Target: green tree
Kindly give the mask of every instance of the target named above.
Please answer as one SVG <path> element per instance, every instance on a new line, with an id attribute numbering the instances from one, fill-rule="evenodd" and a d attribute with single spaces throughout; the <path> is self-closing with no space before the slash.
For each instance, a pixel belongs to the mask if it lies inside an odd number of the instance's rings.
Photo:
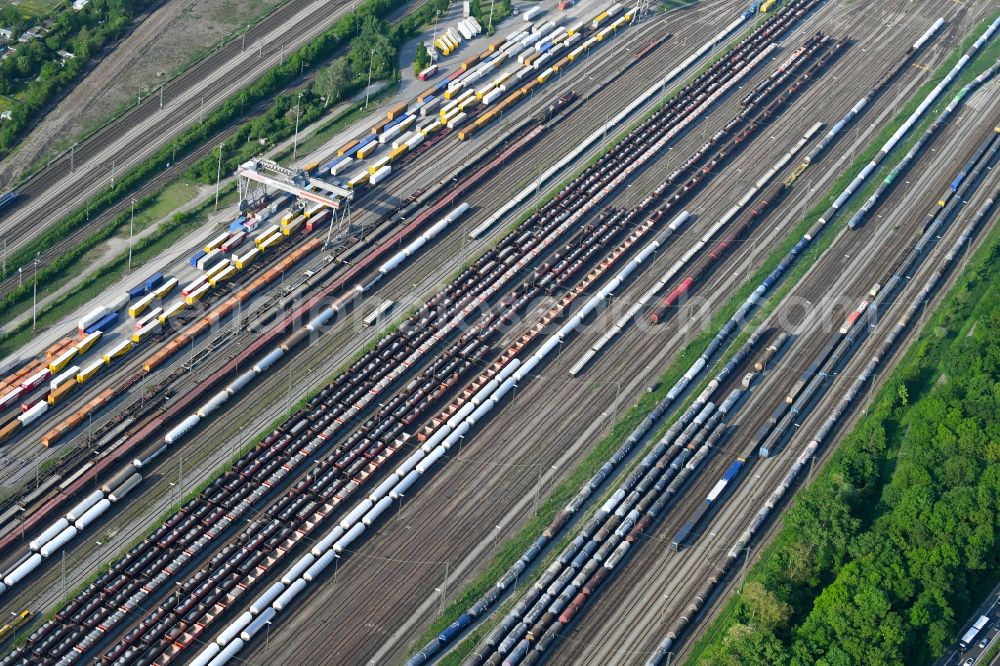
<path id="1" fill-rule="evenodd" d="M 416 52 L 414 59 L 414 69 L 415 73 L 418 73 L 430 65 L 431 61 L 428 51 L 424 42 L 420 41 L 417 45 Z"/>
<path id="2" fill-rule="evenodd" d="M 342 97 L 345 90 L 351 85 L 352 73 L 350 65 L 346 58 L 337 58 L 331 64 L 324 68 L 317 74 L 315 88 L 317 93 L 326 98 L 322 107 L 327 107 L 331 101 L 339 101 Z"/>

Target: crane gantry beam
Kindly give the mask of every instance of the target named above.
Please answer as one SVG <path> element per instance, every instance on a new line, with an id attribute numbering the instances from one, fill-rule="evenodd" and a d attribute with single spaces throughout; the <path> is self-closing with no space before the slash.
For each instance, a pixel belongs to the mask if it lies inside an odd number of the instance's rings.
<path id="1" fill-rule="evenodd" d="M 349 189 L 310 177 L 305 171 L 289 169 L 269 160 L 258 158 L 254 158 L 240 165 L 236 173 L 238 177 L 240 198 L 245 201 L 249 195 L 252 181 L 287 192 L 301 199 L 325 205 L 335 210 L 340 210 L 342 200 L 350 200 L 354 193 Z M 311 191 L 308 187 L 314 187 L 318 191 Z"/>

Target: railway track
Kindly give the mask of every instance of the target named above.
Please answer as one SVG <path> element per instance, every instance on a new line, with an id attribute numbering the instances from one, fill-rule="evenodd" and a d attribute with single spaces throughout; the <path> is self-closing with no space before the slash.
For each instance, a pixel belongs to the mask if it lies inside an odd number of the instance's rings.
<path id="1" fill-rule="evenodd" d="M 441 254 L 444 256 L 448 256 L 449 255 L 454 251 L 454 247 L 447 247 L 449 248 L 445 248 Z M 512 182 L 515 176 L 516 178 L 516 174 L 511 174 L 510 179 Z M 543 144 L 539 146 L 539 149 L 544 149 L 547 147 Z M 409 280 L 409 276 L 405 276 L 404 278 L 404 282 L 408 281 Z M 301 388 L 297 383 L 296 387 L 296 391 L 297 391 Z M 168 464 L 167 468 L 168 470 L 172 468 Z M 185 462 L 185 469 L 187 466 L 187 462 Z M 623 51 L 623 56 L 626 55 Z M 318 354 L 316 355 L 320 355 L 322 354 Z M 280 390 L 278 393 L 280 394 Z M 461 235 L 460 233 L 459 236 Z M 471 243 L 470 246 L 471 248 Z M 120 538 L 119 541 L 121 540 Z"/>
<path id="2" fill-rule="evenodd" d="M 453 594 L 459 583 L 487 561 L 495 538 L 491 526 L 510 504 L 530 511 L 532 490 L 539 484 L 551 484 L 551 461 L 560 459 L 559 454 L 570 449 L 572 440 L 565 435 L 554 437 L 554 430 L 564 430 L 586 411 L 577 405 L 583 385 L 549 377 L 551 383 L 574 387 L 574 410 L 557 410 L 556 406 L 566 393 L 555 389 L 535 391 L 530 387 L 517 397 L 517 413 L 530 412 L 512 426 L 488 428 L 462 451 L 459 471 L 449 474 L 448 482 L 434 483 L 426 490 L 433 498 L 446 499 L 450 507 L 460 507 L 471 516 L 454 524 L 433 517 L 435 500 L 414 500 L 419 506 L 404 507 L 398 519 L 413 529 L 395 537 L 381 534 L 357 560 L 342 566 L 337 583 L 326 583 L 330 591 L 300 610 L 292 628 L 271 634 L 270 654 L 287 655 L 311 645 L 309 657 L 323 663 L 326 654 L 358 658 L 375 652 L 384 657 L 386 653 L 374 644 L 398 639 L 394 623 L 384 619 L 416 612 L 415 621 L 425 623 L 441 598 L 432 588 L 443 589 L 445 562 L 451 560 L 446 594 Z M 623 344 L 623 351 L 608 360 L 607 368 L 630 366 L 640 376 L 622 389 L 623 405 L 648 383 L 649 375 L 642 376 L 641 368 L 648 366 L 649 356 L 641 357 L 642 345 Z M 724 293 L 733 280 L 728 275 L 713 284 L 710 291 Z M 332 598 L 360 600 L 344 609 L 329 607 Z M 613 384 L 610 391 L 603 389 L 603 405 L 613 405 L 617 396 Z M 362 628 L 377 633 L 376 638 L 357 637 Z M 535 456 L 517 455 L 525 450 L 538 451 L 537 463 L 530 462 Z M 337 635 L 323 640 L 331 626 L 339 628 Z M 537 479 L 525 470 L 543 469 L 544 473 Z M 350 575 L 364 579 L 365 585 L 351 584 Z M 749 246 L 740 253 L 744 261 L 753 253 Z M 479 439 L 492 443 L 488 449 L 475 445 Z M 307 630 L 316 641 L 299 641 Z M 523 430 L 537 428 L 538 435 L 525 436 Z M 409 534 L 434 535 L 421 539 L 407 538 Z M 356 618 L 359 607 L 370 610 L 361 618 Z M 368 645 L 355 653 L 346 646 Z M 802 206 L 800 202 L 789 203 L 783 210 Z M 390 591 L 373 595 L 373 587 Z M 891 95 L 880 106 L 891 106 Z M 552 423 L 562 423 L 562 429 L 548 426 Z M 571 358 L 569 349 L 563 351 L 564 358 Z M 446 512 L 455 520 L 454 511 Z M 600 415 L 600 407 L 591 411 Z M 504 534 L 510 528 L 505 521 Z M 263 653 L 258 643 L 257 654 Z"/>
<path id="3" fill-rule="evenodd" d="M 386 208 L 391 209 L 400 206 L 399 195 L 392 192 L 378 190 L 367 194 L 360 201 L 360 216 L 356 214 L 357 226 L 371 230 L 367 232 L 369 242 L 375 241 L 378 236 L 391 229 L 387 216 L 383 212 Z M 123 377 L 139 370 L 138 358 L 130 356 L 124 365 L 114 367 L 115 373 L 111 375 L 104 375 L 103 381 L 96 383 L 88 383 L 84 393 L 78 395 L 85 400 L 114 385 Z M 8 451 L 8 455 L 15 457 L 34 457 L 30 449 L 34 443 L 33 431 L 25 431 Z M 399 190 L 418 191 L 426 185 L 426 180 L 421 186 L 419 178 L 407 178 L 408 167 L 403 167 L 403 182 L 408 184 Z M 545 135 L 541 142 L 541 149 L 535 146 L 531 146 L 530 155 L 531 159 L 540 159 L 551 142 Z M 634 46 L 642 32 L 641 28 L 622 49 L 626 51 Z M 155 376 L 143 378 L 143 384 L 147 386 L 154 384 L 158 381 Z M 249 312 L 263 306 L 256 302 L 251 302 L 245 310 Z M 497 178 L 494 182 L 506 186 L 512 179 Z M 359 244 L 345 254 L 349 255 L 354 254 L 354 249 L 363 248 L 364 244 Z M 200 344 L 192 348 L 192 356 L 201 351 Z M 540 99 L 534 105 L 528 107 L 530 113 L 538 108 Z M 617 90 L 620 86 L 616 80 L 611 86 L 611 90 Z M 485 144 L 480 143 L 475 149 L 480 152 Z M 600 74 L 600 68 L 595 68 L 593 73 Z M 463 169 L 468 167 L 469 162 L 465 161 Z M 575 137 L 577 133 L 571 133 L 570 137 Z"/>
<path id="4" fill-rule="evenodd" d="M 655 548 L 642 549 L 595 607 L 594 617 L 586 617 L 564 637 L 565 646 L 553 663 L 601 663 L 601 659 L 616 658 L 614 651 L 621 648 L 645 657 L 651 654 L 657 642 L 710 573 L 724 560 L 728 546 L 745 526 L 748 513 L 756 510 L 774 484 L 783 476 L 794 450 L 787 447 L 774 461 L 753 461 L 751 475 L 726 502 L 694 545 L 678 554 Z M 767 419 L 775 396 L 782 396 L 826 340 L 825 330 L 853 303 L 859 302 L 880 274 L 905 254 L 922 217 L 909 212 L 906 195 L 900 192 L 883 206 L 892 212 L 876 233 L 839 238 L 837 251 L 829 252 L 790 296 L 790 300 L 820 304 L 828 302 L 831 290 L 850 296 L 834 303 L 838 309 L 819 323 L 811 322 L 801 333 L 807 341 L 788 352 L 763 385 L 757 386 L 744 406 L 729 441 L 652 535 L 645 538 L 665 545 L 736 454 L 742 455 L 752 434 Z M 954 127 L 945 140 L 949 149 L 926 159 L 921 178 L 906 187 L 911 192 L 934 192 L 947 185 L 947 169 L 933 167 L 945 164 L 972 147 L 973 141 L 956 135 Z M 865 351 L 878 345 L 882 338 L 872 334 L 839 375 L 846 382 L 868 361 Z M 769 321 L 787 328 L 802 324 L 802 312 L 789 304 L 775 312 Z M 809 434 L 839 395 L 828 395 L 819 402 L 799 429 Z M 638 617 L 662 618 L 653 632 L 642 631 L 636 624 Z M 893 314 L 907 303 L 901 296 L 883 321 L 895 322 Z M 923 266 L 914 277 L 916 285 L 934 266 Z M 710 613 L 714 612 L 724 594 L 709 600 Z M 747 552 L 747 560 L 758 553 L 766 538 Z M 826 447 L 817 458 L 820 465 L 834 448 Z M 946 246 L 959 230 L 953 229 L 940 242 Z M 670 571 L 670 576 L 653 576 L 650 571 Z M 927 201 L 913 202 L 920 208 L 926 207 Z M 853 418 L 841 428 L 848 430 Z"/>
<path id="5" fill-rule="evenodd" d="M 70 612 L 69 610 L 68 612 Z"/>

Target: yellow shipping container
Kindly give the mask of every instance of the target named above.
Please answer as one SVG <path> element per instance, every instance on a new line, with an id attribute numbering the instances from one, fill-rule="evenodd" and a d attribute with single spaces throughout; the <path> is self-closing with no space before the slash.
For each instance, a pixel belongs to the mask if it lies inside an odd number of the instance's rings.
<path id="1" fill-rule="evenodd" d="M 280 232 L 280 229 L 278 225 L 271 225 L 260 234 L 254 238 L 254 242 L 258 247 L 265 241 L 274 235 Z"/>
<path id="2" fill-rule="evenodd" d="M 378 149 L 380 145 L 377 141 L 374 141 L 358 151 L 357 154 L 358 159 L 364 159 L 374 154 Z"/>
<path id="3" fill-rule="evenodd" d="M 140 299 L 135 303 L 129 306 L 128 313 L 130 317 L 136 317 L 144 311 L 156 298 L 156 293 L 150 293 Z"/>
<path id="4" fill-rule="evenodd" d="M 210 278 L 209 279 L 209 283 L 213 288 L 224 282 L 232 278 L 235 274 L 237 270 L 235 266 L 230 265 L 218 274 Z M 287 236 L 287 229 L 286 234 Z"/>
<path id="5" fill-rule="evenodd" d="M 363 184 L 367 183 L 369 179 L 371 174 L 367 169 L 354 175 L 348 182 L 348 186 L 352 189 Z"/>
<path id="6" fill-rule="evenodd" d="M 126 354 L 132 349 L 132 342 L 129 340 L 121 340 L 109 349 L 102 357 L 105 364 L 110 365 L 113 360 Z"/>
<path id="7" fill-rule="evenodd" d="M 305 220 L 304 218 L 301 218 L 284 227 L 282 231 L 285 236 L 289 236 L 297 231 L 304 224 Z"/>
<path id="8" fill-rule="evenodd" d="M 102 331 L 96 331 L 88 335 L 77 343 L 75 346 L 81 356 L 88 351 L 103 335 Z"/>
<path id="9" fill-rule="evenodd" d="M 229 259 L 224 259 L 216 264 L 210 269 L 206 273 L 206 277 L 210 280 L 217 275 L 228 268 L 231 267 L 231 263 Z"/>
<path id="10" fill-rule="evenodd" d="M 387 155 L 372 163 L 369 167 L 369 174 L 373 174 L 377 172 L 380 168 L 390 163 L 390 157 Z"/>
<path id="11" fill-rule="evenodd" d="M 165 324 L 171 317 L 187 308 L 187 304 L 183 299 L 175 302 L 171 305 L 164 309 L 164 311 L 159 315 L 158 319 L 161 324 Z"/>
<path id="12" fill-rule="evenodd" d="M 156 288 L 155 294 L 158 299 L 161 299 L 173 290 L 174 286 L 175 288 L 178 283 L 178 279 L 176 277 L 172 277 L 161 285 L 157 290 Z"/>
<path id="13" fill-rule="evenodd" d="M 188 305 L 192 305 L 200 300 L 205 296 L 211 287 L 209 284 L 205 284 L 200 287 L 186 296 L 185 301 Z M 277 238 L 282 238 L 279 234 Z"/>
<path id="14" fill-rule="evenodd" d="M 258 247 L 262 252 L 275 246 L 279 244 L 285 240 L 285 236 L 281 234 L 276 234 L 268 239 Z"/>
<path id="15" fill-rule="evenodd" d="M 76 347 L 69 347 L 66 351 L 49 363 L 48 368 L 53 375 L 61 371 L 68 366 L 70 362 L 74 359 L 78 352 Z"/>
<path id="16" fill-rule="evenodd" d="M 79 383 L 76 378 L 70 378 L 62 383 L 54 390 L 49 393 L 47 400 L 50 405 L 54 405 L 61 401 L 66 396 L 74 390 L 75 390 Z"/>
<path id="17" fill-rule="evenodd" d="M 236 267 L 240 270 L 242 270 L 251 264 L 260 255 L 260 251 L 258 248 L 254 248 L 247 253 L 237 258 L 236 263 Z"/>
<path id="18" fill-rule="evenodd" d="M 76 379 L 78 383 L 84 383 L 98 373 L 105 365 L 103 359 L 96 359 L 89 365 L 82 367 L 79 373 L 77 374 Z"/>
<path id="19" fill-rule="evenodd" d="M 132 342 L 137 344 L 143 342 L 160 328 L 161 324 L 160 320 L 154 320 L 139 330 L 133 333 L 132 338 Z"/>
<path id="20" fill-rule="evenodd" d="M 58 357 L 49 363 L 48 367 L 51 373 L 55 374 L 63 370 L 76 356 L 78 352 L 76 347 L 70 347 Z"/>

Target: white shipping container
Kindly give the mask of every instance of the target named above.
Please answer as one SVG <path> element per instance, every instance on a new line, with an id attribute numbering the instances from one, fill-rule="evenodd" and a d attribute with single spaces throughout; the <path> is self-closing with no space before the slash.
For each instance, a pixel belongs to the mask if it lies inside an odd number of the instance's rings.
<path id="1" fill-rule="evenodd" d="M 82 317 L 78 323 L 78 327 L 81 332 L 84 332 L 87 327 L 96 322 L 110 312 L 105 306 L 99 306 Z"/>
<path id="2" fill-rule="evenodd" d="M 196 267 L 200 270 L 205 270 L 207 266 L 214 266 L 222 253 L 220 249 L 214 249 L 210 252 L 209 252 L 198 260 Z"/>
<path id="3" fill-rule="evenodd" d="M 343 173 L 354 161 L 354 157 L 345 157 L 339 162 L 330 169 L 330 173 L 333 177 Z"/>
<path id="4" fill-rule="evenodd" d="M 464 112 L 460 112 L 448 121 L 447 126 L 450 129 L 454 129 L 460 126 L 468 119 L 468 115 Z"/>
<path id="5" fill-rule="evenodd" d="M 401 127 L 397 124 L 379 135 L 378 142 L 383 145 L 390 141 L 400 133 Z"/>
<path id="6" fill-rule="evenodd" d="M 539 7 L 534 7 L 523 13 L 522 16 L 525 22 L 531 22 L 543 12 Z"/>
<path id="7" fill-rule="evenodd" d="M 126 307 L 131 299 L 130 295 L 125 291 L 109 303 L 107 305 L 108 310 L 112 312 L 116 312 Z"/>
<path id="8" fill-rule="evenodd" d="M 393 149 L 397 149 L 400 146 L 407 143 L 414 134 L 413 130 L 406 133 L 399 136 L 393 141 L 392 146 Z"/>
<path id="9" fill-rule="evenodd" d="M 440 106 L 441 102 L 441 98 L 437 97 L 431 99 L 423 104 L 420 109 L 420 115 L 425 116 L 430 115 L 434 110 Z"/>
<path id="10" fill-rule="evenodd" d="M 488 105 L 497 100 L 504 92 L 498 88 L 488 93 L 484 96 L 482 100 L 484 105 Z"/>
<path id="11" fill-rule="evenodd" d="M 385 180 L 391 175 L 392 169 L 391 165 L 387 164 L 379 168 L 370 178 L 370 183 L 373 185 L 377 184 Z"/>
<path id="12" fill-rule="evenodd" d="M 49 404 L 46 400 L 41 400 L 25 412 L 18 416 L 17 419 L 22 422 L 22 426 L 28 426 L 39 418 L 48 410 Z"/>
<path id="13" fill-rule="evenodd" d="M 406 142 L 408 149 L 412 149 L 417 146 L 421 143 L 426 139 L 426 135 L 418 131 Z"/>

